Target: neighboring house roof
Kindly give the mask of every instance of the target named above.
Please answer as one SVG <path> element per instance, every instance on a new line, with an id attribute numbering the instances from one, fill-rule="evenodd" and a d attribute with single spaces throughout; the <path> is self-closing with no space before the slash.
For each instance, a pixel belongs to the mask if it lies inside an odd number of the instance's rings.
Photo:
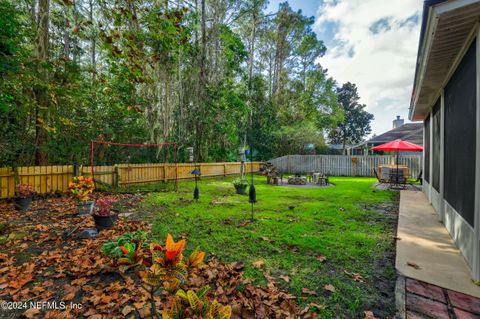
<path id="1" fill-rule="evenodd" d="M 397 139 L 401 139 L 410 142 L 423 146 L 423 123 L 407 123 L 403 125 L 379 135 L 372 138 L 353 147 L 353 148 L 357 148 L 362 146 L 366 144 L 381 144 L 389 142 Z"/>
<path id="2" fill-rule="evenodd" d="M 327 147 L 333 150 L 342 150 L 343 148 L 343 144 L 328 144 Z M 344 146 L 347 148 L 351 147 L 351 145 L 348 145 L 348 144 Z"/>
<path id="3" fill-rule="evenodd" d="M 365 143 L 384 143 L 392 141 L 396 139 L 400 139 L 411 142 L 416 144 L 423 145 L 423 123 L 406 123 L 401 126 L 386 132 L 371 139 Z"/>

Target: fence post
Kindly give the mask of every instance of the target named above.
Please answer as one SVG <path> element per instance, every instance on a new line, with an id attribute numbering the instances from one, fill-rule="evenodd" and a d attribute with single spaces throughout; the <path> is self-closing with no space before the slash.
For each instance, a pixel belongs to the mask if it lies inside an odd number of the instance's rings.
<path id="1" fill-rule="evenodd" d="M 15 163 L 12 167 L 12 170 L 14 178 L 14 184 L 16 185 L 20 183 L 20 178 L 17 165 Z"/>
<path id="2" fill-rule="evenodd" d="M 224 177 L 228 176 L 227 175 L 227 164 L 225 163 L 223 164 L 224 170 Z"/>
<path id="3" fill-rule="evenodd" d="M 73 176 L 76 177 L 80 175 L 79 172 L 79 166 L 77 162 L 74 162 L 73 165 Z"/>
<path id="4" fill-rule="evenodd" d="M 119 173 L 118 166 L 116 165 L 114 165 L 113 180 L 113 186 L 117 188 L 119 185 Z"/>

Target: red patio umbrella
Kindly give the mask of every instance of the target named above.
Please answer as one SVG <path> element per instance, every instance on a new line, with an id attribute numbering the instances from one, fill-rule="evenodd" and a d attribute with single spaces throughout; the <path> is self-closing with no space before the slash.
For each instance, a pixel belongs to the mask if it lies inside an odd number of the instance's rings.
<path id="1" fill-rule="evenodd" d="M 400 139 L 396 139 L 396 140 L 379 145 L 375 147 L 371 148 L 371 150 L 393 151 L 397 152 L 396 156 L 397 160 L 396 159 L 397 165 L 397 184 L 398 182 L 398 167 L 399 151 L 406 151 L 419 152 L 423 151 L 423 147 L 419 145 L 406 141 L 404 141 Z"/>

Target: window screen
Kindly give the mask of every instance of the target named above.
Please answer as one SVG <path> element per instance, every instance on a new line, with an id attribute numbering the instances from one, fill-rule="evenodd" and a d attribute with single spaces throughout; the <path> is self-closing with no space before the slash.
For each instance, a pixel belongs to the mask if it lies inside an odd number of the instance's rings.
<path id="1" fill-rule="evenodd" d="M 444 123 L 445 127 L 444 176 L 445 199 L 470 225 L 474 225 L 475 179 L 476 135 L 476 41 L 474 41 L 447 85 L 445 89 L 445 114 Z"/>
<path id="2" fill-rule="evenodd" d="M 432 121 L 431 125 L 433 125 L 432 130 L 433 128 L 432 147 L 432 185 L 434 189 L 440 192 L 440 148 L 441 138 L 440 134 L 441 124 L 441 101 L 439 98 L 437 102 L 434 106 L 432 114 Z"/>
<path id="3" fill-rule="evenodd" d="M 430 124 L 431 126 L 430 119 L 430 115 L 425 119 L 424 124 L 424 135 L 425 139 L 424 144 L 424 178 L 429 184 L 430 182 Z"/>

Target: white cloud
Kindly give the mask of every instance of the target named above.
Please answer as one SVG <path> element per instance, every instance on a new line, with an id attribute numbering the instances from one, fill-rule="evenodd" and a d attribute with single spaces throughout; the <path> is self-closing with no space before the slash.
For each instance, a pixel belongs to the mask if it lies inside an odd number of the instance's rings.
<path id="1" fill-rule="evenodd" d="M 349 81 L 355 83 L 358 87 L 361 98 L 361 102 L 367 104 L 367 110 L 375 115 L 375 119 L 372 124 L 373 132 L 378 134 L 391 129 L 392 121 L 397 114 L 407 118 L 414 75 L 418 43 L 423 0 L 406 0 L 396 1 L 374 0 L 326 0 L 319 9 L 315 26 L 319 34 L 325 33 L 325 29 L 335 23 L 335 33 L 331 43 L 327 44 L 328 52 L 319 61 L 340 84 Z M 381 21 L 380 28 L 371 28 L 375 23 Z M 417 23 L 410 17 L 418 15 Z M 376 29 L 378 33 L 371 32 Z"/>

